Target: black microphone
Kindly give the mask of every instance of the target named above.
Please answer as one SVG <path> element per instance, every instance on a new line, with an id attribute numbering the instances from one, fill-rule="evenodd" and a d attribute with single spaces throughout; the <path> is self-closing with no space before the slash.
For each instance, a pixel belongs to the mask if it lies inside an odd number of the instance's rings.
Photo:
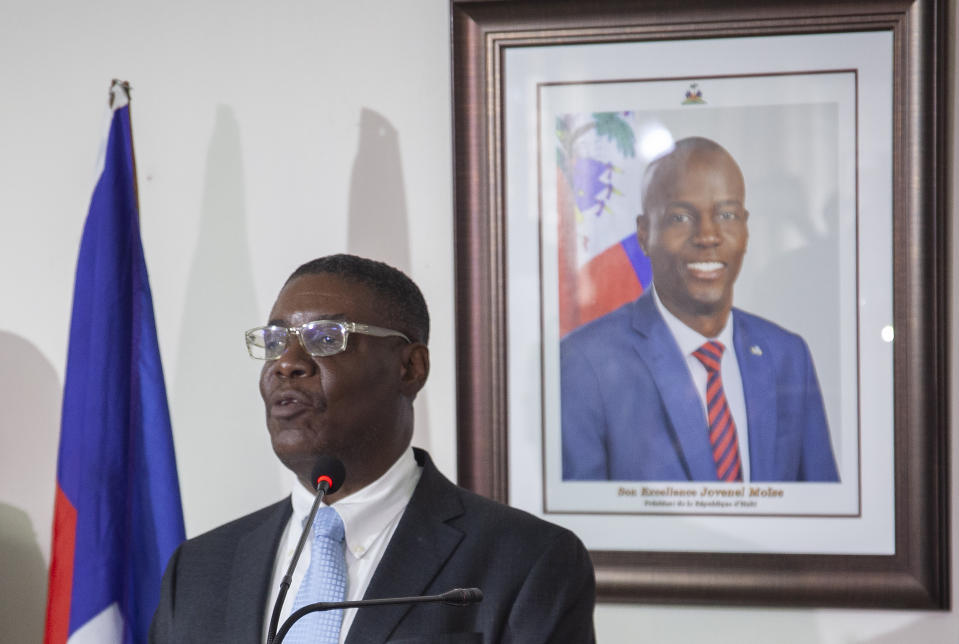
<path id="1" fill-rule="evenodd" d="M 320 456 L 312 469 L 310 481 L 313 486 L 318 492 L 310 511 L 287 571 L 281 582 L 277 599 L 273 608 L 268 631 L 267 644 L 272 644 L 276 635 L 280 611 L 292 581 L 292 574 L 312 527 L 317 510 L 325 495 L 334 493 L 339 490 L 345 479 L 345 467 L 339 459 L 331 456 Z"/>
<path id="2" fill-rule="evenodd" d="M 345 468 L 343 464 L 339 459 L 329 456 L 321 456 L 316 463 L 311 472 L 311 482 L 313 487 L 324 494 L 333 494 L 339 490 L 345 479 Z"/>
<path id="3" fill-rule="evenodd" d="M 272 644 L 280 644 L 289 631 L 298 620 L 309 613 L 348 608 L 403 604 L 438 602 L 445 602 L 450 605 L 465 606 L 482 601 L 484 593 L 478 588 L 457 588 L 438 595 L 434 595 L 333 602 L 320 602 L 307 605 L 293 612 L 283 624 L 272 641 Z"/>
<path id="4" fill-rule="evenodd" d="M 483 599 L 483 594 L 480 588 L 459 588 L 448 591 L 442 595 L 444 601 L 448 604 L 456 606 L 466 606 L 473 603 L 480 603 Z"/>

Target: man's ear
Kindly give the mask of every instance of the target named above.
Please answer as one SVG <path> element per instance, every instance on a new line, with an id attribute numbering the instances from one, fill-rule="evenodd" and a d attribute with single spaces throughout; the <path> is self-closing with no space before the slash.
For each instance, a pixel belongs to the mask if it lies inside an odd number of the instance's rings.
<path id="1" fill-rule="evenodd" d="M 749 231 L 748 226 L 749 225 L 745 226 L 745 237 L 746 243 L 745 245 L 748 249 Z M 748 222 L 749 215 L 749 211 L 744 209 L 744 222 Z"/>
<path id="2" fill-rule="evenodd" d="M 429 350 L 426 345 L 418 342 L 407 344 L 403 349 L 400 386 L 403 394 L 413 400 L 426 382 L 430 368 Z"/>
<path id="3" fill-rule="evenodd" d="M 636 218 L 637 232 L 637 237 L 640 247 L 644 254 L 648 255 L 646 243 L 647 244 L 649 228 L 649 218 L 643 213 L 639 213 Z"/>

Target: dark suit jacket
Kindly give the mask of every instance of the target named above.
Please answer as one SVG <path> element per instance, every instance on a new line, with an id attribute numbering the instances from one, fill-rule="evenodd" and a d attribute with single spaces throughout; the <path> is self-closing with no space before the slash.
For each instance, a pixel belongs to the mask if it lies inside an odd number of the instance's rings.
<path id="1" fill-rule="evenodd" d="M 569 480 L 676 481 L 680 480 L 717 481 L 704 411 L 681 351 L 648 292 L 643 296 L 569 334 L 561 343 L 563 478 Z M 802 338 L 762 318 L 734 309 L 733 337 L 743 385 L 748 423 L 750 477 L 751 481 L 838 481 L 822 398 L 809 350 Z"/>
<path id="2" fill-rule="evenodd" d="M 416 458 L 425 469 L 364 597 L 368 598 L 437 594 L 455 587 L 479 587 L 485 594 L 483 602 L 466 607 L 432 604 L 360 608 L 349 631 L 348 644 L 506 642 L 533 644 L 540 642 L 575 643 L 593 641 L 592 616 L 595 592 L 593 570 L 585 548 L 571 532 L 455 486 L 437 470 L 425 452 L 416 449 Z M 163 580 L 160 602 L 151 627 L 150 641 L 158 644 L 196 642 L 262 643 L 264 619 L 276 549 L 292 509 L 287 499 L 183 543 L 171 558 Z"/>

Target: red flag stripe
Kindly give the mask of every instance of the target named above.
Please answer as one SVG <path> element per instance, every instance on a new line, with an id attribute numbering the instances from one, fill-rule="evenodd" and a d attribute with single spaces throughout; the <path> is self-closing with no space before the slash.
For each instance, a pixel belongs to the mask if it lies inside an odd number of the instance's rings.
<path id="1" fill-rule="evenodd" d="M 44 643 L 49 644 L 65 644 L 68 638 L 73 580 L 73 574 L 77 512 L 70 501 L 57 484 L 55 500 L 55 510 L 53 526 L 53 545 L 49 575 L 48 599 Z"/>

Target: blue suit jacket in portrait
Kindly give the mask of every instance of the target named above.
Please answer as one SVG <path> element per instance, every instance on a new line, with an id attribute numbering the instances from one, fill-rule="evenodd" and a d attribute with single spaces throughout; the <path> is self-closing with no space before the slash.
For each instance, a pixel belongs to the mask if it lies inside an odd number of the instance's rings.
<path id="1" fill-rule="evenodd" d="M 708 436 L 705 414 L 684 357 L 655 304 L 650 291 L 641 297 L 569 334 L 561 343 L 563 480 L 683 481 L 717 481 L 717 477 Z M 823 402 L 809 350 L 803 338 L 761 318 L 733 308 L 733 338 L 742 380 L 748 424 L 750 481 L 838 481 Z"/>

